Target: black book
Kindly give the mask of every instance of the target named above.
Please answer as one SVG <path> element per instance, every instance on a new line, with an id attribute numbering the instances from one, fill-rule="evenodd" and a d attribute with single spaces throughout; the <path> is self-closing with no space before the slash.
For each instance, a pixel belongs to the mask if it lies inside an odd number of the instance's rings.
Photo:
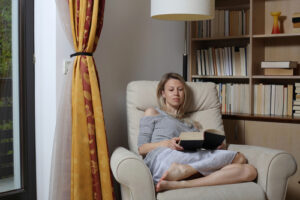
<path id="1" fill-rule="evenodd" d="M 208 129 L 201 132 L 182 132 L 179 137 L 180 137 L 180 140 L 179 144 L 185 149 L 183 150 L 193 151 L 204 148 L 204 149 L 213 150 L 215 149 L 222 144 L 225 139 L 225 137 L 226 136 L 222 135 L 222 132 L 214 129 Z"/>

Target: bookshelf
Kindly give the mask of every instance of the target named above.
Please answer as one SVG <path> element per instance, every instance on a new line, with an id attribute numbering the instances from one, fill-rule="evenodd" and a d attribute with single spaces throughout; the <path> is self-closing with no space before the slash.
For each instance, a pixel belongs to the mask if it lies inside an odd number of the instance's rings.
<path id="1" fill-rule="evenodd" d="M 296 0 L 216 0 L 216 11 L 215 22 L 210 22 L 210 24 L 199 24 L 199 22 L 191 22 L 190 27 L 189 72 L 188 81 L 209 81 L 223 84 L 227 83 L 236 84 L 249 84 L 249 95 L 247 96 L 250 109 L 247 118 L 275 120 L 276 121 L 282 119 L 282 122 L 298 123 L 300 119 L 289 116 L 267 115 L 263 117 L 257 117 L 255 114 L 254 105 L 255 97 L 254 86 L 258 84 L 281 84 L 285 86 L 292 85 L 296 82 L 300 82 L 300 33 L 295 33 L 293 29 L 291 17 L 294 12 L 300 12 L 300 3 Z M 196 50 L 208 49 L 213 48 L 213 50 L 225 47 L 243 47 L 247 48 L 247 74 L 245 75 L 231 73 L 231 75 L 221 73 L 213 74 L 199 72 L 198 64 L 202 61 L 197 61 L 198 57 L 203 55 Z M 263 70 L 260 66 L 260 62 L 265 61 L 283 61 L 292 60 L 298 62 L 298 67 L 293 76 L 265 76 Z M 272 11 L 282 11 L 279 20 L 282 33 L 278 34 L 272 34 L 273 19 L 270 13 Z M 238 29 L 245 29 L 242 33 L 234 31 L 231 33 L 229 28 L 229 34 L 224 34 L 224 27 L 229 22 L 234 22 L 235 26 L 242 26 Z M 220 25 L 220 13 L 224 17 L 224 11 L 229 13 L 229 18 L 228 22 L 222 21 L 225 25 Z M 234 12 L 239 12 L 239 19 L 232 20 L 231 15 Z M 223 112 L 223 117 L 232 115 L 236 115 L 239 113 Z M 245 116 L 245 112 L 241 115 Z M 214 30 L 218 33 L 213 33 Z M 248 17 L 245 13 L 248 13 Z"/>
<path id="2" fill-rule="evenodd" d="M 215 34 L 211 32 L 204 36 L 198 33 L 203 30 L 197 22 L 190 22 L 189 56 L 188 60 L 189 66 L 188 81 L 196 81 L 213 82 L 219 85 L 234 84 L 239 85 L 248 83 L 249 93 L 242 102 L 242 106 L 247 105 L 250 111 L 246 113 L 236 112 L 229 112 L 222 110 L 222 115 L 227 143 L 233 143 L 262 146 L 284 150 L 291 153 L 296 159 L 298 166 L 300 166 L 300 147 L 298 143 L 300 140 L 300 117 L 295 117 L 287 115 L 263 114 L 257 114 L 257 98 L 255 90 L 256 85 L 293 85 L 300 82 L 300 30 L 298 33 L 293 30 L 291 17 L 294 12 L 300 12 L 300 5 L 299 0 L 216 0 L 216 10 L 238 11 L 243 10 L 242 17 L 245 10 L 249 10 L 249 20 L 247 24 L 247 30 L 237 35 L 228 34 L 224 36 L 223 30 Z M 207 49 L 211 48 L 218 49 L 231 46 L 238 47 L 247 47 L 247 74 L 224 75 L 224 73 L 206 74 L 198 73 L 200 60 L 196 57 L 205 58 L 205 53 L 202 57 L 201 49 Z M 294 75 L 284 76 L 265 76 L 263 71 L 260 66 L 262 61 L 298 61 L 298 67 Z M 300 171 L 299 169 L 289 182 L 286 199 L 300 199 L 300 193 L 299 189 L 300 179 Z M 272 11 L 281 11 L 280 24 L 284 33 L 276 34 L 272 34 L 273 19 L 270 13 Z M 217 18 L 220 19 L 219 15 L 220 11 L 217 11 Z M 215 24 L 209 24 L 216 30 Z M 225 28 L 221 25 L 217 25 L 218 27 Z M 196 52 L 200 49 L 200 53 Z"/>

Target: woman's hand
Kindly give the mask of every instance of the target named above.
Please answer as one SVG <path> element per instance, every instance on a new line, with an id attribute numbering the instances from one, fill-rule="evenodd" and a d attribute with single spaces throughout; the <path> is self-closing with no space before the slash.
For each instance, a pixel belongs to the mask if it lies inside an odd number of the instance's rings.
<path id="1" fill-rule="evenodd" d="M 169 140 L 165 140 L 160 142 L 161 146 L 167 147 L 172 149 L 175 150 L 184 150 L 182 149 L 184 148 L 177 143 L 181 140 L 180 139 L 179 137 L 175 137 Z"/>
<path id="2" fill-rule="evenodd" d="M 148 143 L 141 145 L 138 149 L 140 155 L 144 156 L 149 152 L 158 147 L 167 147 L 176 150 L 183 150 L 183 146 L 182 148 L 178 143 L 180 141 L 179 137 L 175 137 L 171 139 L 153 143 Z"/>
<path id="3" fill-rule="evenodd" d="M 216 148 L 219 150 L 226 150 L 226 145 L 223 143 Z"/>

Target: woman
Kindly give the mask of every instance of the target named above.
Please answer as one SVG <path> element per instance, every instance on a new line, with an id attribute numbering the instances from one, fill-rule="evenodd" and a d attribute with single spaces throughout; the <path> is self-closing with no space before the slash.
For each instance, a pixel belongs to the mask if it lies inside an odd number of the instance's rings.
<path id="1" fill-rule="evenodd" d="M 178 137 L 181 132 L 199 131 L 199 126 L 194 122 L 189 122 L 183 119 L 186 105 L 185 105 L 187 94 L 186 86 L 185 82 L 181 76 L 175 73 L 168 73 L 163 76 L 157 87 L 157 95 L 159 108 L 149 108 L 145 111 L 145 115 L 140 122 L 140 131 L 138 139 L 138 150 L 141 155 L 145 156 L 144 161 L 152 173 L 157 192 L 165 190 L 183 188 L 215 185 L 226 184 L 230 184 L 254 180 L 257 175 L 257 171 L 252 165 L 246 164 L 246 159 L 243 154 L 236 152 L 222 149 L 225 145 L 223 144 L 218 147 L 218 150 L 199 150 L 195 152 L 185 152 L 183 148 L 178 143 L 179 139 Z M 194 179 L 188 179 L 197 174 L 202 176 Z"/>

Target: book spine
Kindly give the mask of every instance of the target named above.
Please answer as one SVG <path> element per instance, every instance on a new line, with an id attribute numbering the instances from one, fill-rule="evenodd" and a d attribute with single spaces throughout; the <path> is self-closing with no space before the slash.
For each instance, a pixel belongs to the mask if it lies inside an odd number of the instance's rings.
<path id="1" fill-rule="evenodd" d="M 269 115 L 292 116 L 293 111 L 298 108 L 294 106 L 299 106 L 300 109 L 300 98 L 299 101 L 295 100 L 293 100 L 293 85 L 277 85 L 259 84 L 255 84 L 254 87 L 254 114 L 263 115 Z"/>
<path id="2" fill-rule="evenodd" d="M 249 84 L 230 84 L 226 83 L 228 84 L 221 84 L 219 90 L 221 90 L 218 95 L 221 95 L 222 113 L 240 113 L 249 114 L 250 112 L 250 106 L 249 102 L 250 98 L 249 93 Z"/>
<path id="3" fill-rule="evenodd" d="M 264 61 L 262 62 L 261 63 L 261 68 L 293 68 L 297 67 L 297 62 L 293 61 L 279 62 L 273 61 L 275 62 L 269 61 Z"/>

